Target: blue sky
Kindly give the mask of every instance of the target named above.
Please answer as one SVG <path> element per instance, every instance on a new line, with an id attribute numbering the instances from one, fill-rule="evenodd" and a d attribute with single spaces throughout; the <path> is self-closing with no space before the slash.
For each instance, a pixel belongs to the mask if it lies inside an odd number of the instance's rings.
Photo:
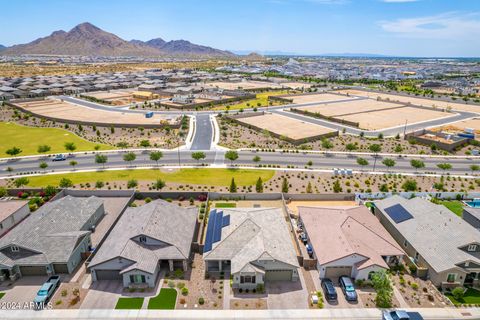
<path id="1" fill-rule="evenodd" d="M 88 21 L 127 40 L 134 39 L 146 40 L 160 36 L 166 40 L 185 39 L 197 43 L 230 50 L 280 51 L 307 54 L 338 53 L 370 53 L 407 56 L 480 56 L 480 0 L 155 0 L 0 0 L 2 15 L 0 19 L 0 44 L 9 45 L 28 42 L 60 29 L 67 31 L 79 23 Z"/>

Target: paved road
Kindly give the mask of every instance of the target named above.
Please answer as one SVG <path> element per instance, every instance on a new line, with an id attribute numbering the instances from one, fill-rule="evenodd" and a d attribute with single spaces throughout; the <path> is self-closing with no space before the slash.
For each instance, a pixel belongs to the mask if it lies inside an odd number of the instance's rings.
<path id="1" fill-rule="evenodd" d="M 375 171 L 398 173 L 416 173 L 415 169 L 410 166 L 410 159 L 421 158 L 413 156 L 394 157 L 397 165 L 389 169 L 382 164 L 383 156 L 378 156 L 376 161 L 374 155 L 360 155 L 369 161 L 369 165 L 363 168 L 357 164 L 357 158 L 356 154 L 318 153 L 292 153 L 270 152 L 239 151 L 239 159 L 235 161 L 234 165 L 254 166 L 253 157 L 257 155 L 261 157 L 261 164 L 279 165 L 283 168 L 290 166 L 299 169 L 313 169 L 330 170 L 334 168 L 346 168 L 361 171 L 372 171 L 375 162 Z M 44 173 L 39 167 L 40 162 L 45 161 L 49 165 L 46 172 L 59 171 L 69 171 L 73 169 L 69 164 L 70 160 L 54 162 L 49 157 L 35 157 L 0 161 L 0 177 L 29 173 Z M 442 173 L 436 164 L 447 162 L 452 165 L 451 174 L 462 175 L 470 173 L 469 165 L 478 163 L 478 159 L 464 158 L 422 158 L 425 164 L 425 168 L 418 171 L 418 173 Z M 144 167 L 156 166 L 156 162 L 149 160 L 149 151 L 136 151 L 137 158 L 133 163 L 129 164 L 123 160 L 124 151 L 115 151 L 107 154 L 108 160 L 105 168 Z M 196 165 L 197 161 L 191 158 L 191 151 L 164 151 L 164 157 L 159 161 L 160 165 L 168 166 L 189 165 Z M 102 169 L 103 166 L 95 163 L 94 154 L 82 154 L 75 154 L 74 160 L 78 162 L 74 170 L 91 170 Z M 200 163 L 218 166 L 231 163 L 227 160 L 225 163 L 223 151 L 210 151 L 205 151 L 207 158 Z M 313 162 L 311 166 L 307 165 L 308 160 Z"/>
<path id="2" fill-rule="evenodd" d="M 213 129 L 209 114 L 198 114 L 196 116 L 195 127 L 195 131 L 193 141 L 191 145 L 190 150 L 210 150 L 211 148 L 213 136 Z"/>

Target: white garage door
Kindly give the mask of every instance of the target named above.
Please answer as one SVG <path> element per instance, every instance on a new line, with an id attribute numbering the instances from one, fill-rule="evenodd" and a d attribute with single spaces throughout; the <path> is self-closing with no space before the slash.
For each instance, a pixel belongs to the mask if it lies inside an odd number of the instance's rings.
<path id="1" fill-rule="evenodd" d="M 352 271 L 352 267 L 350 266 L 334 266 L 330 267 L 326 267 L 325 276 L 325 278 L 335 279 L 335 280 L 344 275 L 349 276 L 350 276 Z"/>

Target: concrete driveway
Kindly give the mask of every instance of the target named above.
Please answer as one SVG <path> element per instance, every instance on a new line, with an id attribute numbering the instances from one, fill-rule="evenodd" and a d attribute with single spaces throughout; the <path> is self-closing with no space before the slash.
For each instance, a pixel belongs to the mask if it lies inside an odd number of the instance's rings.
<path id="1" fill-rule="evenodd" d="M 103 281 L 97 281 L 92 284 L 86 297 L 80 308 L 81 309 L 114 309 L 119 298 L 122 294 L 123 290 L 123 283 L 120 281 L 107 280 Z"/>
<path id="2" fill-rule="evenodd" d="M 303 276 L 300 271 L 300 280 L 295 282 L 287 281 L 275 281 L 266 283 L 267 301 L 268 309 L 308 309 L 308 292 L 305 285 Z"/>
<path id="3" fill-rule="evenodd" d="M 5 292 L 5 296 L 1 299 L 2 303 L 12 303 L 24 305 L 30 304 L 32 302 L 41 286 L 48 278 L 48 276 L 27 276 L 17 280 L 9 285 L 7 285 L 11 282 L 3 282 L 0 286 L 0 292 Z"/>

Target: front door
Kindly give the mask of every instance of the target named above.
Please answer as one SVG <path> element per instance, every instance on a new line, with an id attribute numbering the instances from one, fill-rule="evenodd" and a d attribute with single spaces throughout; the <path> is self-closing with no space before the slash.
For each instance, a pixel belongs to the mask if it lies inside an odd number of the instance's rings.
<path id="1" fill-rule="evenodd" d="M 475 279 L 477 275 L 476 271 L 471 273 L 467 274 L 465 278 L 464 284 L 469 285 L 473 284 L 473 282 Z"/>

